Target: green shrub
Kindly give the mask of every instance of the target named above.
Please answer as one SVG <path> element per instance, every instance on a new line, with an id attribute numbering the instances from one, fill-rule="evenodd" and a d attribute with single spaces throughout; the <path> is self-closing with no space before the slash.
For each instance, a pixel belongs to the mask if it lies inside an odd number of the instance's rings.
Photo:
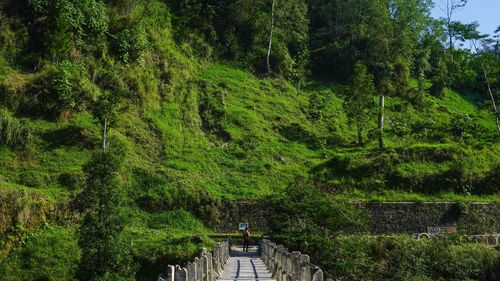
<path id="1" fill-rule="evenodd" d="M 32 169 L 26 169 L 20 173 L 20 178 L 19 180 L 20 184 L 30 187 L 36 188 L 40 188 L 47 187 L 49 182 L 51 182 L 51 178 L 48 174 L 38 170 Z"/>
<path id="2" fill-rule="evenodd" d="M 445 80 L 438 77 L 436 78 L 435 78 L 429 90 L 429 93 L 434 96 L 439 98 L 443 98 L 445 94 L 445 92 L 444 90 L 446 86 Z"/>
<path id="3" fill-rule="evenodd" d="M 56 118 L 66 114 L 77 112 L 86 109 L 91 101 L 93 101 L 100 93 L 99 89 L 89 80 L 86 74 L 86 70 L 81 64 L 69 62 L 65 60 L 60 63 L 46 66 L 41 75 L 30 84 L 20 98 L 18 109 L 21 113 L 33 116 L 40 116 L 50 118 Z"/>
<path id="4" fill-rule="evenodd" d="M 47 227 L 36 232 L 22 245 L 15 248 L 4 260 L 0 261 L 0 279 L 4 281 L 33 280 L 45 280 L 52 281 L 73 280 L 80 256 L 80 250 L 76 242 L 76 238 L 73 230 L 61 227 Z"/>
<path id="5" fill-rule="evenodd" d="M 326 236 L 324 230 L 314 227 L 307 227 L 305 232 L 311 239 L 300 247 L 291 246 L 290 250 L 298 250 L 312 254 L 313 259 L 319 254 L 323 258 L 314 260 L 326 273 L 327 277 L 342 280 L 412 280 L 416 281 L 427 280 L 496 280 L 494 276 L 494 269 L 500 260 L 500 254 L 489 246 L 481 244 L 466 244 L 456 236 L 430 240 L 418 240 L 405 236 L 380 236 L 350 235 L 335 237 Z M 317 242 L 320 247 L 313 247 Z M 299 233 L 291 233 L 295 236 Z"/>
<path id="6" fill-rule="evenodd" d="M 220 206 L 220 200 L 209 193 L 205 190 L 201 189 L 196 189 L 190 190 L 183 187 L 177 187 L 170 185 L 162 184 L 145 184 L 147 185 L 140 184 L 144 191 L 144 193 L 137 195 L 136 201 L 139 206 L 144 209 L 151 212 L 158 212 L 171 211 L 181 209 L 187 210 L 194 214 L 199 219 L 210 225 L 218 220 L 218 213 L 214 211 Z M 141 182 L 146 183 L 150 180 L 157 183 L 164 182 L 164 179 L 160 179 L 155 177 Z"/>
<path id="7" fill-rule="evenodd" d="M 226 106 L 225 104 L 226 94 L 224 91 L 218 91 L 208 92 L 211 90 L 206 89 L 205 85 L 202 84 L 203 93 L 200 99 L 198 107 L 202 125 L 203 130 L 208 134 L 212 134 L 219 138 L 223 141 L 229 141 L 231 137 L 229 133 L 225 130 L 222 124 L 227 117 Z"/>
<path id="8" fill-rule="evenodd" d="M 467 141 L 467 140 L 479 137 L 486 130 L 479 124 L 475 118 L 467 114 L 455 114 L 451 121 L 451 131 L 454 137 L 461 141 Z"/>
<path id="9" fill-rule="evenodd" d="M 483 193 L 494 194 L 500 192 L 500 164 L 494 165 L 491 169 L 483 179 L 481 183 L 481 185 L 478 191 Z"/>
<path id="10" fill-rule="evenodd" d="M 105 5 L 100 0 L 85 0 L 81 1 L 61 0 L 27 0 L 27 5 L 32 15 L 27 20 L 32 23 L 32 29 L 41 28 L 42 32 L 32 32 L 31 42 L 43 47 L 42 49 L 52 58 L 68 57 L 72 46 L 82 47 L 84 42 L 93 44 L 86 45 L 91 48 L 98 46 L 102 46 L 103 39 L 108 29 L 108 19 Z"/>
<path id="11" fill-rule="evenodd" d="M 311 184 L 304 180 L 298 178 L 297 182 L 288 187 L 282 195 L 270 197 L 268 203 L 273 210 L 274 217 L 270 218 L 271 224 L 271 236 L 280 241 L 293 248 L 314 247 L 319 247 L 315 250 L 320 250 L 321 243 L 316 245 L 315 243 L 345 232 L 362 231 L 366 228 L 365 214 L 358 210 L 341 202 L 336 201 L 315 189 Z M 325 238 L 321 238 L 318 233 L 324 234 Z M 316 252 L 311 249 L 307 252 Z M 319 257 L 313 257 L 316 259 L 322 259 Z"/>
<path id="12" fill-rule="evenodd" d="M 133 63 L 141 60 L 143 54 L 149 47 L 148 35 L 144 26 L 130 18 L 123 18 L 113 22 L 111 30 L 111 52 L 120 59 L 123 63 Z"/>
<path id="13" fill-rule="evenodd" d="M 345 236 L 334 240 L 335 248 L 331 249 L 332 254 L 328 270 L 336 277 L 345 280 L 464 280 L 495 280 L 488 276 L 489 270 L 500 258 L 499 253 L 486 245 L 474 244 L 465 244 L 457 238 L 436 239 L 431 241 L 418 241 L 409 237 L 401 236 L 379 237 L 357 236 Z"/>
<path id="14" fill-rule="evenodd" d="M 28 144 L 30 141 L 30 134 L 29 130 L 22 121 L 15 117 L 7 110 L 3 108 L 0 108 L 0 143 L 12 147 L 19 147 Z"/>
<path id="15" fill-rule="evenodd" d="M 58 179 L 60 184 L 63 186 L 73 190 L 83 187 L 85 179 L 85 177 L 83 173 L 79 172 L 75 172 L 71 173 L 64 173 L 60 175 Z"/>

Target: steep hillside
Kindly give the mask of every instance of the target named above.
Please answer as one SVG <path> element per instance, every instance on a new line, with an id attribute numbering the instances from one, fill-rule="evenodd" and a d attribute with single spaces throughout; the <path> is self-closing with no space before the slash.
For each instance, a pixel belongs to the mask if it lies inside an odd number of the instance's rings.
<path id="1" fill-rule="evenodd" d="M 355 137 L 342 109 L 344 90 L 339 86 L 310 82 L 299 91 L 285 80 L 259 79 L 247 72 L 228 66 L 212 64 L 191 72 L 191 77 L 153 106 L 130 103 L 111 130 L 112 138 L 111 145 L 121 146 L 127 153 L 127 182 L 135 201 L 155 207 L 168 203 L 172 188 L 195 192 L 205 192 L 214 198 L 252 199 L 279 192 L 297 177 L 306 177 L 330 166 L 332 170 L 332 180 L 318 178 L 320 184 L 330 185 L 334 188 L 395 189 L 405 192 L 436 193 L 443 191 L 485 193 L 495 193 L 499 146 L 495 138 L 495 125 L 491 114 L 456 92 L 449 91 L 443 100 L 425 96 L 422 105 L 415 106 L 401 99 L 388 99 L 387 150 L 377 150 L 373 139 L 368 141 L 366 149 L 356 149 Z M 30 141 L 25 148 L 10 148 L 3 145 L 1 178 L 5 182 L 70 194 L 80 187 L 83 180 L 81 169 L 93 149 L 99 145 L 100 137 L 98 124 L 89 113 L 82 111 L 61 119 L 41 119 L 37 117 L 20 117 L 30 132 Z M 12 72 L 5 76 L 4 82 L 21 73 Z M 144 90 L 145 97 L 154 97 L 156 92 Z M 446 182 L 458 178 L 465 182 L 461 183 Z M 441 181 L 431 177 L 441 173 Z"/>

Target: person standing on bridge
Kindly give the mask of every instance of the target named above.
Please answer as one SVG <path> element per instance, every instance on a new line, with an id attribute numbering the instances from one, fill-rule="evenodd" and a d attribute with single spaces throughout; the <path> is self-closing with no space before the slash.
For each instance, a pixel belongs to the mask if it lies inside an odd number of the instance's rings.
<path id="1" fill-rule="evenodd" d="M 243 232 L 243 250 L 244 252 L 248 252 L 249 248 L 250 238 L 251 234 L 248 227 L 247 226 Z"/>

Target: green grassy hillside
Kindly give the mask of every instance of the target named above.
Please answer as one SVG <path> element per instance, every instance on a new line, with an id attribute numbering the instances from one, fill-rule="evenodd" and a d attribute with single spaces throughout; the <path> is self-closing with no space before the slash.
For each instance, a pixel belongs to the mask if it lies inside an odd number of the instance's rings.
<path id="1" fill-rule="evenodd" d="M 414 105 L 398 98 L 388 98 L 387 150 L 379 150 L 372 139 L 363 150 L 355 147 L 355 137 L 342 109 L 344 91 L 342 87 L 312 81 L 299 91 L 286 80 L 260 79 L 247 72 L 228 66 L 217 64 L 208 64 L 193 71 L 190 78 L 162 100 L 149 106 L 130 103 L 111 131 L 112 137 L 111 145 L 120 146 L 127 152 L 126 166 L 129 173 L 125 179 L 135 199 L 144 203 L 168 201 L 169 189 L 177 189 L 206 192 L 213 198 L 253 199 L 279 192 L 297 177 L 307 177 L 311 175 L 327 188 L 347 190 L 353 188 L 371 190 L 384 189 L 433 194 L 444 191 L 460 193 L 491 194 L 497 192 L 496 180 L 499 162 L 494 120 L 488 110 L 473 103 L 468 96 L 451 91 L 442 100 L 428 96 L 423 98 L 422 105 Z M 32 117 L 19 117 L 30 131 L 30 142 L 23 148 L 2 147 L 1 164 L 4 168 L 0 176 L 3 182 L 68 194 L 74 193 L 82 182 L 81 168 L 88 160 L 92 150 L 100 144 L 99 126 L 89 113 L 82 111 L 55 120 Z M 3 77 L 5 81 L 20 73 L 12 72 Z M 144 90 L 147 97 L 154 97 L 155 93 Z"/>
<path id="2" fill-rule="evenodd" d="M 199 220 L 210 220 L 209 210 L 190 209 L 190 202 L 196 201 L 202 209 L 223 198 L 244 200 L 261 198 L 284 190 L 296 177 L 311 178 L 324 190 L 346 200 L 452 200 L 497 201 L 498 182 L 499 146 L 494 140 L 494 122 L 488 111 L 474 104 L 465 96 L 450 91 L 443 100 L 427 96 L 424 101 L 432 105 L 429 109 L 411 106 L 403 112 L 397 110 L 398 99 L 389 99 L 388 120 L 407 120 L 410 131 L 404 136 L 388 137 L 389 148 L 379 151 L 374 140 L 364 149 L 356 148 L 354 135 L 342 110 L 342 87 L 312 81 L 299 91 L 287 81 L 258 78 L 247 72 L 226 65 L 208 64 L 193 72 L 188 80 L 157 104 L 140 106 L 133 104 L 123 113 L 111 131 L 111 145 L 126 149 L 126 171 L 122 176 L 129 195 L 130 222 L 124 234 L 131 244 L 133 254 L 142 264 L 139 274 L 147 275 L 159 271 L 167 259 L 189 259 L 200 246 L 191 238 L 199 235 L 204 245 L 210 245 L 210 240 L 204 236 L 210 233 Z M 50 120 L 27 116 L 19 117 L 30 131 L 30 143 L 24 148 L 10 148 L 3 145 L 1 178 L 4 186 L 17 186 L 38 192 L 64 203 L 78 193 L 83 183 L 82 167 L 88 160 L 94 147 L 99 146 L 99 127 L 90 114 L 84 111 L 61 119 Z M 462 107 L 483 127 L 481 138 L 455 136 L 450 128 L 455 113 Z M 173 211 L 179 208 L 188 208 L 194 215 Z M 4 263 L 17 263 L 15 252 Z M 422 129 L 427 135 L 417 129 L 428 120 L 433 120 Z M 395 125 L 389 125 L 388 131 L 400 129 Z"/>

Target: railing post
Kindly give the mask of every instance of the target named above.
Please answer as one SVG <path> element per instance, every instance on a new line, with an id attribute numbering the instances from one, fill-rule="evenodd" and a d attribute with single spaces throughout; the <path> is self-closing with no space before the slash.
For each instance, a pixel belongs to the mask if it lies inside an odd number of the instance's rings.
<path id="1" fill-rule="evenodd" d="M 182 268 L 178 265 L 176 265 L 175 270 L 175 276 L 174 280 L 177 281 L 187 281 L 187 277 L 188 277 L 186 268 Z"/>
<path id="2" fill-rule="evenodd" d="M 197 256 L 194 260 L 194 262 L 196 266 L 196 276 L 195 280 L 198 281 L 202 281 L 202 275 L 203 275 L 201 262 L 199 258 Z"/>
<path id="3" fill-rule="evenodd" d="M 192 263 L 188 263 L 187 268 L 188 277 L 188 281 L 196 281 L 197 270 L 197 266 L 196 261 Z"/>
<path id="4" fill-rule="evenodd" d="M 323 271 L 319 268 L 317 268 L 317 269 L 313 276 L 312 277 L 312 281 L 323 281 L 324 277 L 323 275 Z"/>
<path id="5" fill-rule="evenodd" d="M 215 281 L 214 275 L 213 258 L 212 253 L 208 252 L 207 254 L 208 266 L 208 275 L 209 273 L 208 280 L 211 281 Z"/>
<path id="6" fill-rule="evenodd" d="M 300 275 L 299 280 L 302 281 L 311 281 L 311 266 L 309 265 L 310 259 L 311 258 L 307 255 L 301 255 L 300 260 Z"/>
<path id="7" fill-rule="evenodd" d="M 293 251 L 291 255 L 291 271 L 290 273 L 292 276 L 293 281 L 299 281 L 300 275 L 301 257 L 301 253 L 297 251 Z"/>
<path id="8" fill-rule="evenodd" d="M 158 279 L 160 281 L 175 281 L 175 267 L 170 265 L 167 265 L 166 271 L 164 275 L 160 275 Z"/>

